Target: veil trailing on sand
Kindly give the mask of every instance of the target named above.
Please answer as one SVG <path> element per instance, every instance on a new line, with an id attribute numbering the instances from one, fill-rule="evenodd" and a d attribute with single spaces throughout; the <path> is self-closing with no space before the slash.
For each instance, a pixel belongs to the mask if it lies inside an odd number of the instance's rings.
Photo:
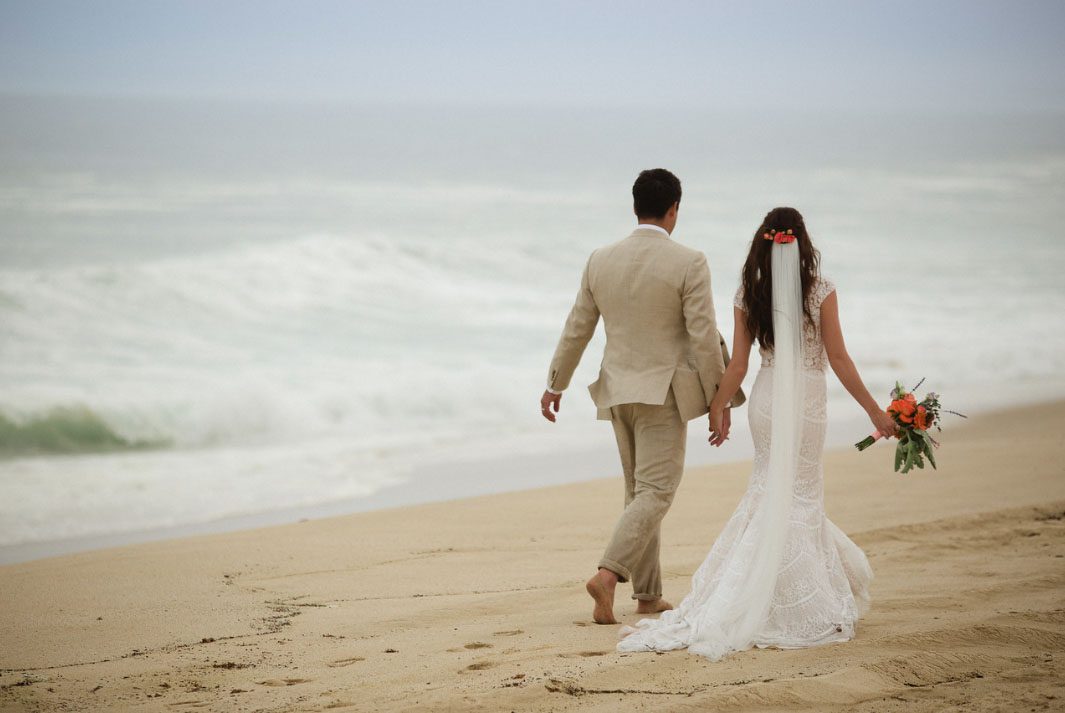
<path id="1" fill-rule="evenodd" d="M 691 652 L 716 660 L 733 651 L 740 651 L 751 647 L 767 619 L 784 558 L 796 474 L 799 468 L 804 420 L 803 323 L 804 318 L 798 242 L 773 243 L 771 256 L 774 357 L 771 408 L 771 438 L 766 489 L 748 524 L 742 553 L 710 583 L 701 568 L 693 577 L 692 590 L 678 609 L 665 612 L 658 620 L 644 619 L 635 628 L 623 627 L 619 651 L 669 650 L 687 646 Z"/>
<path id="2" fill-rule="evenodd" d="M 741 576 L 725 591 L 719 605 L 704 607 L 699 618 L 694 623 L 689 649 L 693 652 L 716 659 L 731 651 L 743 650 L 751 646 L 761 624 L 766 620 L 783 560 L 794 481 L 798 470 L 803 426 L 804 387 L 803 364 L 803 302 L 798 241 L 773 244 L 771 257 L 774 354 L 770 445 L 767 490 L 762 503 L 753 516 L 750 528 L 760 534 L 753 555 L 754 566 L 744 567 Z"/>

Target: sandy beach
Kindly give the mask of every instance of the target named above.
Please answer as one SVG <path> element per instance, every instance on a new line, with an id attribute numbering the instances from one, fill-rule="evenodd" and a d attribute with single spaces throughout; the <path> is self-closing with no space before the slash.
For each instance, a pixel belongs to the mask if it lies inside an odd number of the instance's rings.
<path id="1" fill-rule="evenodd" d="M 872 607 L 852 642 L 799 651 L 755 650 L 715 663 L 684 653 L 618 655 L 614 650 L 617 626 L 594 626 L 582 582 L 590 575 L 622 504 L 621 483 L 612 479 L 62 556 L 0 568 L 0 711 L 121 710 L 317 711 L 322 710 L 546 711 L 591 710 L 983 711 L 1062 710 L 1065 704 L 1065 403 L 1057 402 L 949 423 L 938 471 L 892 474 L 890 446 L 866 452 L 838 451 L 826 455 L 826 504 L 830 517 L 866 551 L 875 572 Z M 665 597 L 676 602 L 744 488 L 749 462 L 689 470 L 664 527 Z M 617 612 L 624 622 L 634 622 L 633 603 L 623 587 Z"/>

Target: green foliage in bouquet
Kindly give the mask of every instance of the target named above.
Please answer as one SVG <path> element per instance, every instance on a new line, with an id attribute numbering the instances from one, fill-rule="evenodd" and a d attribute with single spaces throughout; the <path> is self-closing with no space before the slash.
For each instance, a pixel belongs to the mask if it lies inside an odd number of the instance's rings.
<path id="1" fill-rule="evenodd" d="M 894 462 L 894 470 L 905 474 L 915 467 L 923 469 L 927 460 L 934 470 L 938 467 L 932 450 L 940 445 L 928 434 L 932 426 L 941 431 L 939 424 L 940 415 L 943 410 L 937 393 L 929 392 L 923 400 L 918 402 L 912 391 L 906 391 L 899 381 L 891 393 L 891 402 L 887 411 L 898 427 L 898 440 Z M 877 441 L 878 435 L 872 435 L 854 445 L 861 452 Z M 944 411 L 964 418 L 963 414 L 952 411 Z M 923 378 L 914 388 L 914 391 L 924 382 Z"/>

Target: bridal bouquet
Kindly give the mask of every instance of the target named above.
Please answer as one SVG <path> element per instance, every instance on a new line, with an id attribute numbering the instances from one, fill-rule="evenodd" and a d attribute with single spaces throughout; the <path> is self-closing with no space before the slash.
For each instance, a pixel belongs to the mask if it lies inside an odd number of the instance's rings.
<path id="1" fill-rule="evenodd" d="M 891 402 L 887 411 L 899 427 L 898 442 L 895 455 L 894 468 L 896 472 L 907 473 L 915 466 L 923 469 L 926 456 L 934 470 L 936 465 L 933 449 L 940 445 L 928 432 L 933 425 L 937 431 L 941 430 L 938 424 L 942 409 L 938 394 L 930 391 L 923 400 L 918 403 L 912 391 L 906 392 L 901 383 L 897 382 L 891 393 Z M 855 444 L 859 451 L 866 449 L 882 436 L 878 432 Z M 945 412 L 967 418 L 962 414 L 952 411 Z M 914 388 L 914 391 L 924 382 L 923 378 Z"/>

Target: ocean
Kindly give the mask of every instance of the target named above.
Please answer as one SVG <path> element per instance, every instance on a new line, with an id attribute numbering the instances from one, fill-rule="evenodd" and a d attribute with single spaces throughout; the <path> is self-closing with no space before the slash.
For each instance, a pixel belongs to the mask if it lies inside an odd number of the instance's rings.
<path id="1" fill-rule="evenodd" d="M 597 421 L 584 385 L 594 380 L 603 334 L 594 338 L 553 427 L 537 413 L 548 363 L 590 250 L 626 236 L 632 226 L 630 185 L 639 169 L 664 165 L 681 176 L 685 192 L 674 238 L 709 255 L 720 330 L 731 338 L 731 302 L 747 246 L 764 212 L 779 204 L 799 207 L 838 291 L 846 342 L 869 388 L 884 398 L 896 380 L 926 380 L 950 408 L 971 412 L 1065 395 L 1065 243 L 1058 234 L 1065 197 L 1065 132 L 1059 115 L 828 116 L 770 111 L 754 116 L 663 108 L 368 106 L 6 96 L 0 102 L 0 555 L 9 560 L 109 537 L 130 541 L 183 527 L 197 531 L 609 476 L 618 471 L 610 428 Z M 865 435 L 864 417 L 834 379 L 829 380 L 837 446 Z M 691 462 L 747 457 L 741 412 L 733 447 L 688 449 Z"/>

